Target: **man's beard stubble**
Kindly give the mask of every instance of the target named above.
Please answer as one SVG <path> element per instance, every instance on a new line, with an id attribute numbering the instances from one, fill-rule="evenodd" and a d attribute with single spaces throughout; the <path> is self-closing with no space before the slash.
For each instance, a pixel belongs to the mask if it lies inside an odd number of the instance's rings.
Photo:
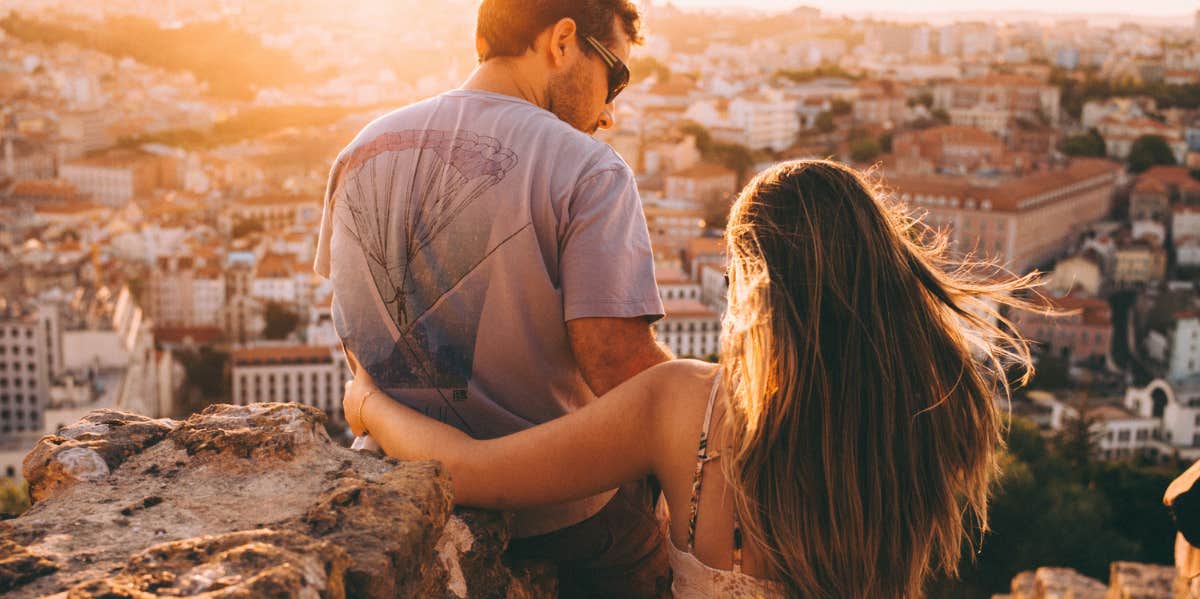
<path id="1" fill-rule="evenodd" d="M 590 87 L 586 61 L 579 61 L 569 70 L 561 75 L 550 78 L 547 89 L 548 109 L 560 119 L 578 130 L 591 135 L 597 131 L 599 126 L 598 115 L 589 114 L 586 90 Z"/>

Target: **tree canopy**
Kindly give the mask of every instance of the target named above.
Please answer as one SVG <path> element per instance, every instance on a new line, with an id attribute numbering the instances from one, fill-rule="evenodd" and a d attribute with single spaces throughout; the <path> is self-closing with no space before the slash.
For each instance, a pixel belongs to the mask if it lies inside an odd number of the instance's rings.
<path id="1" fill-rule="evenodd" d="M 1155 135 L 1143 135 L 1135 140 L 1130 150 L 1128 158 L 1129 170 L 1135 173 L 1139 173 L 1157 165 L 1172 165 L 1176 164 L 1175 156 L 1167 142 L 1163 137 Z"/>

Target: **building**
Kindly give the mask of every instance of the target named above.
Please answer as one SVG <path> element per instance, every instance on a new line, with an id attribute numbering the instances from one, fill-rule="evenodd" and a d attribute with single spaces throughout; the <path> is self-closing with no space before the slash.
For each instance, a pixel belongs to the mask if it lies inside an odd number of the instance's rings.
<path id="1" fill-rule="evenodd" d="M 225 305 L 218 318 L 227 338 L 233 344 L 243 345 L 259 338 L 265 326 L 265 307 L 263 302 L 252 295 L 252 284 L 254 277 L 256 258 L 252 252 L 231 252 L 227 259 L 225 271 Z"/>
<path id="2" fill-rule="evenodd" d="M 1200 206 L 1200 181 L 1193 177 L 1187 167 L 1159 165 L 1150 168 L 1139 176 L 1139 181 L 1156 181 L 1165 186 L 1170 195 L 1170 200 L 1173 205 L 1181 203 Z"/>
<path id="3" fill-rule="evenodd" d="M 1148 117 L 1132 117 L 1114 114 L 1103 118 L 1096 127 L 1104 139 L 1108 156 L 1120 159 L 1127 158 L 1133 145 L 1138 138 L 1149 135 L 1162 137 L 1171 149 L 1177 163 L 1183 163 L 1187 152 L 1187 145 L 1183 129 Z"/>
<path id="4" fill-rule="evenodd" d="M 1030 77 L 1017 75 L 990 75 L 983 77 L 938 85 L 934 91 L 934 106 L 947 111 L 954 125 L 976 127 L 997 135 L 1005 137 L 1018 120 L 1055 126 L 1059 124 L 1060 106 L 1060 91 L 1057 87 Z"/>
<path id="5" fill-rule="evenodd" d="M 1129 286 L 1163 280 L 1166 274 L 1167 258 L 1166 250 L 1156 244 L 1139 241 L 1127 244 L 1117 249 L 1113 255 L 1112 281 L 1119 286 Z"/>
<path id="6" fill-rule="evenodd" d="M 1111 308 L 1106 300 L 1099 298 L 1067 295 L 1062 297 L 1041 297 L 1041 305 L 1060 314 L 1050 315 L 1019 310 L 1014 317 L 1014 323 L 1021 334 L 1052 354 L 1070 358 L 1074 361 L 1107 356 L 1109 350 L 1113 331 Z"/>
<path id="7" fill-rule="evenodd" d="M 263 256 L 258 262 L 254 277 L 251 283 L 250 294 L 254 297 L 265 302 L 272 302 L 284 305 L 295 305 L 300 298 L 296 282 L 295 260 L 289 255 L 268 253 Z"/>
<path id="8" fill-rule="evenodd" d="M 1047 290 L 1059 296 L 1064 296 L 1073 292 L 1080 296 L 1087 296 L 1094 297 L 1098 296 L 1104 282 L 1102 266 L 1103 258 L 1093 250 L 1088 250 L 1079 254 L 1062 259 L 1056 263 L 1047 283 Z"/>
<path id="9" fill-rule="evenodd" d="M 0 136 L 4 138 L 0 145 L 2 152 L 0 156 L 0 174 L 12 178 L 50 179 L 54 176 L 57 163 L 55 154 L 44 146 L 25 139 L 12 136 Z"/>
<path id="10" fill-rule="evenodd" d="M 796 102 L 788 99 L 779 93 L 769 92 L 761 94 L 742 94 L 729 103 L 729 118 L 732 126 L 744 131 L 744 139 L 741 143 L 752 149 L 769 149 L 775 151 L 781 151 L 793 145 L 800 130 L 800 123 L 796 108 Z"/>
<path id="11" fill-rule="evenodd" d="M 664 302 L 676 300 L 694 300 L 698 301 L 702 298 L 700 285 L 692 280 L 681 270 L 674 268 L 667 267 L 665 268 L 656 268 L 655 275 L 660 297 Z"/>
<path id="12" fill-rule="evenodd" d="M 983 129 L 951 125 L 901 133 L 895 136 L 893 143 L 893 152 L 895 164 L 895 172 L 909 174 L 966 174 L 984 170 L 1004 169 L 1006 161 L 1005 148 L 1002 141 Z"/>
<path id="13" fill-rule="evenodd" d="M 98 156 L 81 158 L 64 163 L 60 170 L 60 177 L 75 185 L 82 193 L 91 195 L 94 200 L 111 207 L 121 208 L 136 198 L 148 195 L 160 184 L 160 158 L 134 151 L 122 150 Z"/>
<path id="14" fill-rule="evenodd" d="M 666 316 L 652 325 L 658 341 L 666 345 L 676 356 L 704 358 L 720 352 L 720 316 L 714 311 L 695 299 L 675 299 L 664 301 Z"/>
<path id="15" fill-rule="evenodd" d="M 275 231 L 319 220 L 321 211 L 320 202 L 312 197 L 293 195 L 265 195 L 239 199 L 230 205 L 230 216 L 235 227 L 242 223 L 257 222 L 267 231 Z"/>
<path id="16" fill-rule="evenodd" d="M 706 228 L 706 212 L 698 203 L 685 200 L 657 200 L 643 197 L 643 210 L 650 235 L 653 249 L 657 253 L 666 252 L 677 256 L 690 239 L 700 236 Z"/>
<path id="17" fill-rule="evenodd" d="M 925 223 L 947 232 L 955 249 L 960 252 L 973 252 L 980 257 L 997 258 L 1014 270 L 1023 272 L 1052 258 L 1066 250 L 1089 224 L 1107 217 L 1113 192 L 1121 171 L 1121 165 L 1105 159 L 1076 159 L 1066 166 L 1043 170 L 1020 176 L 980 181 L 965 178 L 934 175 L 902 175 L 888 177 L 887 182 L 901 202 L 925 212 Z"/>
<path id="18" fill-rule="evenodd" d="M 1177 453 L 1182 460 L 1200 460 L 1200 385 L 1196 380 L 1171 382 L 1159 378 L 1143 388 L 1131 387 L 1126 390 L 1124 406 L 1137 417 L 1153 419 L 1157 427 L 1149 436 L 1162 448 L 1157 451 L 1160 455 L 1167 452 Z"/>
<path id="19" fill-rule="evenodd" d="M 332 421 L 344 422 L 341 403 L 345 383 L 351 378 L 343 353 L 330 346 L 264 346 L 234 350 L 231 355 L 232 373 L 232 401 L 237 405 L 266 402 L 293 402 L 311 406 L 324 411 Z"/>
<path id="20" fill-rule="evenodd" d="M 737 192 L 737 173 L 721 165 L 709 163 L 698 163 L 689 168 L 667 175 L 665 183 L 665 197 L 687 200 L 694 203 L 703 204 L 732 198 Z"/>
<path id="21" fill-rule="evenodd" d="M 1087 416 L 1095 421 L 1095 429 L 1099 458 L 1107 460 L 1119 460 L 1145 456 L 1155 457 L 1163 453 L 1157 438 L 1160 433 L 1160 423 L 1158 419 L 1140 416 L 1122 405 L 1111 402 L 1087 409 Z"/>
<path id="22" fill-rule="evenodd" d="M 889 128 L 899 125 L 907 121 L 909 117 L 909 109 L 907 103 L 907 97 L 903 87 L 891 81 L 863 81 L 858 84 L 858 96 L 854 103 L 853 112 L 856 123 L 872 125 L 878 125 Z"/>
<path id="23" fill-rule="evenodd" d="M 1173 381 L 1182 381 L 1200 373 L 1200 314 L 1192 311 L 1182 311 L 1176 313 L 1171 327 L 1164 332 L 1165 344 L 1157 348 L 1148 340 L 1149 353 L 1155 358 L 1166 363 L 1168 378 Z"/>
<path id="24" fill-rule="evenodd" d="M 51 308 L 35 308 L 0 300 L 0 434 L 11 435 L 43 432 L 44 412 L 48 404 L 50 384 L 55 370 L 62 362 L 61 332 L 58 327 L 57 313 Z"/>
<path id="25" fill-rule="evenodd" d="M 1157 178 L 1141 177 L 1133 187 L 1130 196 L 1129 215 L 1131 221 L 1150 220 L 1165 222 L 1170 214 L 1170 194 L 1166 184 Z"/>
<path id="26" fill-rule="evenodd" d="M 147 283 L 149 314 L 157 324 L 167 327 L 205 327 L 218 326 L 226 297 L 225 276 L 217 266 L 203 264 L 197 259 L 190 256 L 167 256 L 158 258 L 152 275 Z"/>
<path id="27" fill-rule="evenodd" d="M 1176 261 L 1178 265 L 1188 267 L 1200 266 L 1200 207 L 1184 205 L 1178 205 L 1173 209 L 1172 226 L 1172 237 L 1176 253 Z"/>

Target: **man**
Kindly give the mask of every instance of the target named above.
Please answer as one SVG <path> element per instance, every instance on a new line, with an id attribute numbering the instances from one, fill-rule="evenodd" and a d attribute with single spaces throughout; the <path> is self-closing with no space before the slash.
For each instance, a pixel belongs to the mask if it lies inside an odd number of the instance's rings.
<path id="1" fill-rule="evenodd" d="M 485 0 L 480 7 L 476 42 L 481 64 L 461 88 L 395 111 L 372 123 L 340 155 L 330 174 L 316 264 L 317 271 L 333 280 L 335 325 L 347 349 L 390 396 L 482 439 L 503 435 L 565 415 L 668 356 L 655 342 L 649 324 L 664 314 L 655 284 L 649 237 L 632 173 L 611 148 L 587 135 L 614 125 L 613 99 L 627 83 L 630 46 L 639 41 L 637 9 L 627 0 Z M 652 512 L 657 493 L 642 482 L 586 499 L 516 514 L 512 558 L 550 558 L 558 563 L 563 595 L 655 596 L 667 579 L 664 540 Z"/>

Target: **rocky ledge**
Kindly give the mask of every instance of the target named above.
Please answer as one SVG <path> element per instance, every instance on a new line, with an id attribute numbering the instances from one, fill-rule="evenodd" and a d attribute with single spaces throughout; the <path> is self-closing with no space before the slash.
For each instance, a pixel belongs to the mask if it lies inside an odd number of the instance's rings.
<path id="1" fill-rule="evenodd" d="M 15 597 L 55 596 L 67 598 L 234 597 L 489 597 L 515 599 L 555 596 L 554 576 L 545 567 L 525 564 L 510 569 L 499 558 L 508 540 L 507 523 L 501 514 L 453 509 L 448 480 L 436 462 L 404 462 L 345 449 L 332 442 L 323 429 L 324 416 L 319 410 L 296 404 L 257 404 L 249 406 L 215 405 L 181 422 L 106 410 L 94 412 L 56 435 L 43 437 L 23 463 L 34 505 L 18 519 L 0 522 L 0 595 Z"/>
<path id="2" fill-rule="evenodd" d="M 994 595 L 992 599 L 1175 599 L 1174 588 L 1177 577 L 1175 568 L 1170 566 L 1144 564 L 1129 562 L 1116 562 L 1110 565 L 1109 585 L 1081 574 L 1075 570 L 1067 568 L 1044 567 L 1018 574 L 1012 581 L 1012 594 Z"/>

